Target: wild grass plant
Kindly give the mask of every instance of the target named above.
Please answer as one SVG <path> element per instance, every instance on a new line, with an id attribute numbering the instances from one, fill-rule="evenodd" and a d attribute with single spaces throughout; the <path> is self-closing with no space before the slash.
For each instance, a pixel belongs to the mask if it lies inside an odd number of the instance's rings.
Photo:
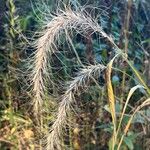
<path id="1" fill-rule="evenodd" d="M 117 46 L 112 37 L 106 33 L 98 23 L 97 19 L 90 16 L 88 12 L 83 9 L 73 10 L 70 7 L 65 10 L 58 10 L 55 15 L 50 14 L 51 18 L 50 21 L 46 21 L 40 36 L 36 42 L 36 50 L 34 54 L 33 61 L 33 67 L 30 78 L 33 92 L 33 106 L 36 116 L 38 116 L 39 112 L 42 117 L 43 103 L 44 99 L 45 99 L 48 87 L 46 86 L 52 86 L 53 82 L 52 77 L 54 75 L 47 70 L 51 70 L 51 63 L 53 58 L 52 56 L 53 54 L 57 55 L 58 51 L 58 46 L 60 42 L 62 34 L 66 40 L 68 40 L 71 46 L 73 43 L 69 35 L 73 35 L 75 32 L 80 35 L 84 37 L 89 33 L 99 35 L 107 41 L 113 46 L 115 52 L 115 56 L 111 59 L 109 63 L 104 65 L 105 64 L 96 63 L 96 61 L 94 65 L 88 64 L 90 65 L 84 65 L 78 57 L 78 62 L 83 64 L 82 65 L 77 74 L 71 81 L 67 81 L 63 94 L 58 97 L 59 101 L 58 108 L 56 112 L 54 121 L 47 135 L 46 145 L 45 149 L 50 150 L 58 150 L 67 149 L 63 146 L 65 146 L 64 137 L 66 134 L 66 127 L 70 126 L 69 117 L 74 110 L 77 100 L 76 95 L 80 96 L 81 93 L 86 89 L 90 87 L 91 81 L 96 81 L 100 74 L 105 74 L 105 78 L 106 88 L 105 92 L 108 96 L 109 109 L 111 116 L 112 120 L 113 130 L 110 141 L 109 148 L 110 150 L 121 149 L 124 138 L 130 129 L 131 124 L 134 117 L 136 113 L 144 107 L 150 105 L 150 90 L 138 72 L 130 61 L 126 50 L 125 52 Z M 128 64 L 136 77 L 139 81 L 137 85 L 130 89 L 129 93 L 126 99 L 122 109 L 117 115 L 116 110 L 116 96 L 113 88 L 111 75 L 112 71 L 115 71 L 113 64 L 119 57 Z M 129 101 L 134 93 L 138 88 L 143 89 L 145 94 L 146 99 L 142 101 L 139 105 L 135 107 L 131 114 L 129 115 L 129 119 L 125 125 L 121 123 L 123 119 L 126 115 L 125 113 L 129 103 Z M 75 55 L 78 56 L 74 48 Z"/>
<path id="2" fill-rule="evenodd" d="M 40 149 L 55 150 L 97 150 L 101 149 L 118 150 L 149 150 L 149 133 L 150 129 L 149 120 L 150 90 L 148 85 L 149 73 L 149 55 L 148 50 L 149 46 L 148 16 L 150 6 L 148 0 L 142 1 L 123 0 L 121 1 L 104 1 L 99 0 L 91 1 L 65 0 L 57 2 L 53 0 L 44 0 L 44 3 L 37 0 L 31 1 L 24 0 L 20 1 L 10 0 L 2 0 L 0 7 L 0 13 L 6 14 L 0 18 L 0 28 L 1 32 L 0 37 L 0 128 L 0 149 L 4 150 L 7 149 L 18 150 L 27 149 L 36 150 Z M 24 63 L 24 58 L 29 56 L 31 55 Z M 80 6 L 79 2 L 86 6 Z M 38 27 L 39 31 L 34 34 Z M 54 11 L 57 6 L 58 4 L 58 9 Z M 23 64 L 29 68 L 24 67 Z"/>

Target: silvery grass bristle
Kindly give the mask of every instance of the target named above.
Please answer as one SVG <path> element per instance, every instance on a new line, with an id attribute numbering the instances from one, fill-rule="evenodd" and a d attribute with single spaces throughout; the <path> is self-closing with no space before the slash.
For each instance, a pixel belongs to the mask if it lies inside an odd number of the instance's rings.
<path id="1" fill-rule="evenodd" d="M 88 85 L 89 80 L 93 78 L 99 77 L 100 74 L 106 67 L 100 64 L 97 65 L 94 65 L 88 66 L 82 69 L 81 70 L 76 77 L 72 81 L 68 83 L 68 86 L 63 96 L 59 105 L 58 111 L 56 115 L 56 118 L 52 126 L 48 135 L 47 136 L 47 144 L 46 149 L 49 150 L 62 150 L 63 144 L 61 143 L 63 143 L 62 139 L 64 134 L 63 134 L 65 130 L 64 130 L 67 124 L 67 117 L 68 115 L 71 111 L 71 107 L 74 102 L 75 102 L 75 98 L 74 94 L 79 93 L 80 93 L 79 88 L 85 89 L 83 88 Z"/>
<path id="2" fill-rule="evenodd" d="M 47 78 L 51 81 L 50 74 L 49 76 L 48 71 L 49 67 L 51 67 L 49 62 L 51 59 L 51 55 L 57 51 L 57 42 L 62 33 L 66 33 L 66 39 L 69 33 L 64 31 L 67 30 L 75 30 L 79 33 L 85 35 L 85 33 L 93 31 L 93 33 L 96 32 L 100 32 L 103 36 L 107 36 L 102 30 L 98 23 L 84 11 L 74 11 L 70 9 L 69 9 L 65 11 L 60 10 L 58 14 L 52 15 L 51 14 L 52 17 L 43 30 L 41 34 L 39 39 L 37 39 L 36 44 L 36 49 L 35 54 L 33 58 L 34 62 L 33 63 L 33 67 L 31 75 L 31 79 L 33 90 L 33 97 L 34 95 L 33 101 L 33 105 L 35 114 L 39 114 L 38 113 L 42 106 L 44 97 L 45 95 Z"/>

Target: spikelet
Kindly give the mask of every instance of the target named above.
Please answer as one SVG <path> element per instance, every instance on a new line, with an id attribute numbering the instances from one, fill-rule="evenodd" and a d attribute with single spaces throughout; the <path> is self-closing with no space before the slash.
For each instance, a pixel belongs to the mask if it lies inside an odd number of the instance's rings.
<path id="1" fill-rule="evenodd" d="M 46 149 L 49 150 L 61 150 L 63 146 L 63 142 L 62 139 L 64 130 L 67 124 L 67 114 L 69 114 L 71 110 L 71 106 L 75 100 L 74 95 L 75 93 L 79 93 L 82 91 L 79 91 L 79 87 L 83 89 L 86 86 L 90 79 L 98 77 L 100 74 L 106 67 L 100 64 L 96 65 L 93 65 L 83 68 L 78 74 L 69 84 L 66 91 L 62 97 L 62 99 L 59 105 L 58 111 L 56 116 L 56 120 L 55 120 L 47 137 L 47 144 Z"/>

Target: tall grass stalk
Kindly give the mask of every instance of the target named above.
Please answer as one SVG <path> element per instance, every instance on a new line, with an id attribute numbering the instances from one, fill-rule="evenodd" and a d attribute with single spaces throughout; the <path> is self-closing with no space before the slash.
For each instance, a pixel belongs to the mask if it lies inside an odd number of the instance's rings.
<path id="1" fill-rule="evenodd" d="M 126 15 L 127 13 L 127 15 L 124 20 L 125 24 L 124 22 L 124 30 L 123 28 L 124 36 L 125 43 L 124 46 L 124 52 L 126 55 L 127 56 L 128 56 L 128 52 L 129 40 L 129 30 L 130 20 L 131 14 L 132 0 L 128 0 L 127 5 L 127 9 L 126 7 L 127 11 Z M 125 87 L 126 73 L 126 68 L 123 69 L 124 74 L 123 72 L 122 83 L 122 98 L 121 103 L 123 101 L 124 93 L 123 91 Z"/>

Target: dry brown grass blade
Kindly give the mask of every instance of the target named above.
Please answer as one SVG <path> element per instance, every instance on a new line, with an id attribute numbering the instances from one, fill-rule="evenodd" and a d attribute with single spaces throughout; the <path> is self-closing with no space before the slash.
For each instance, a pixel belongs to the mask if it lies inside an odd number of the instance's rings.
<path id="1" fill-rule="evenodd" d="M 143 86 L 139 85 L 135 86 L 134 87 L 130 89 L 129 93 L 124 106 L 123 109 L 122 114 L 121 112 L 121 117 L 120 118 L 118 127 L 117 132 L 117 136 L 119 132 L 119 129 L 120 131 L 122 121 L 125 114 L 126 109 L 130 99 L 134 92 L 139 88 L 145 88 Z"/>
<path id="2" fill-rule="evenodd" d="M 111 114 L 112 118 L 112 122 L 114 127 L 112 138 L 112 147 L 114 150 L 116 138 L 116 118 L 115 103 L 115 96 L 113 90 L 112 84 L 111 82 L 111 78 L 112 66 L 115 59 L 118 55 L 116 55 L 109 63 L 107 66 L 106 73 L 106 77 L 107 89 L 108 101 Z"/>
<path id="3" fill-rule="evenodd" d="M 144 107 L 149 106 L 150 104 L 150 98 L 146 99 L 148 100 L 145 100 L 142 104 L 137 107 L 131 116 L 126 126 L 125 127 L 124 132 L 120 140 L 118 145 L 117 150 L 120 150 L 120 148 L 124 138 L 128 131 L 131 125 L 133 119 L 135 115 L 138 111 Z"/>
<path id="4" fill-rule="evenodd" d="M 115 58 L 115 56 L 110 62 L 108 65 L 107 69 L 106 70 L 106 77 L 107 87 L 108 97 L 110 108 L 111 113 L 112 117 L 113 123 L 116 124 L 116 120 L 115 109 L 115 101 L 114 94 L 112 86 L 111 79 L 112 65 Z"/>

